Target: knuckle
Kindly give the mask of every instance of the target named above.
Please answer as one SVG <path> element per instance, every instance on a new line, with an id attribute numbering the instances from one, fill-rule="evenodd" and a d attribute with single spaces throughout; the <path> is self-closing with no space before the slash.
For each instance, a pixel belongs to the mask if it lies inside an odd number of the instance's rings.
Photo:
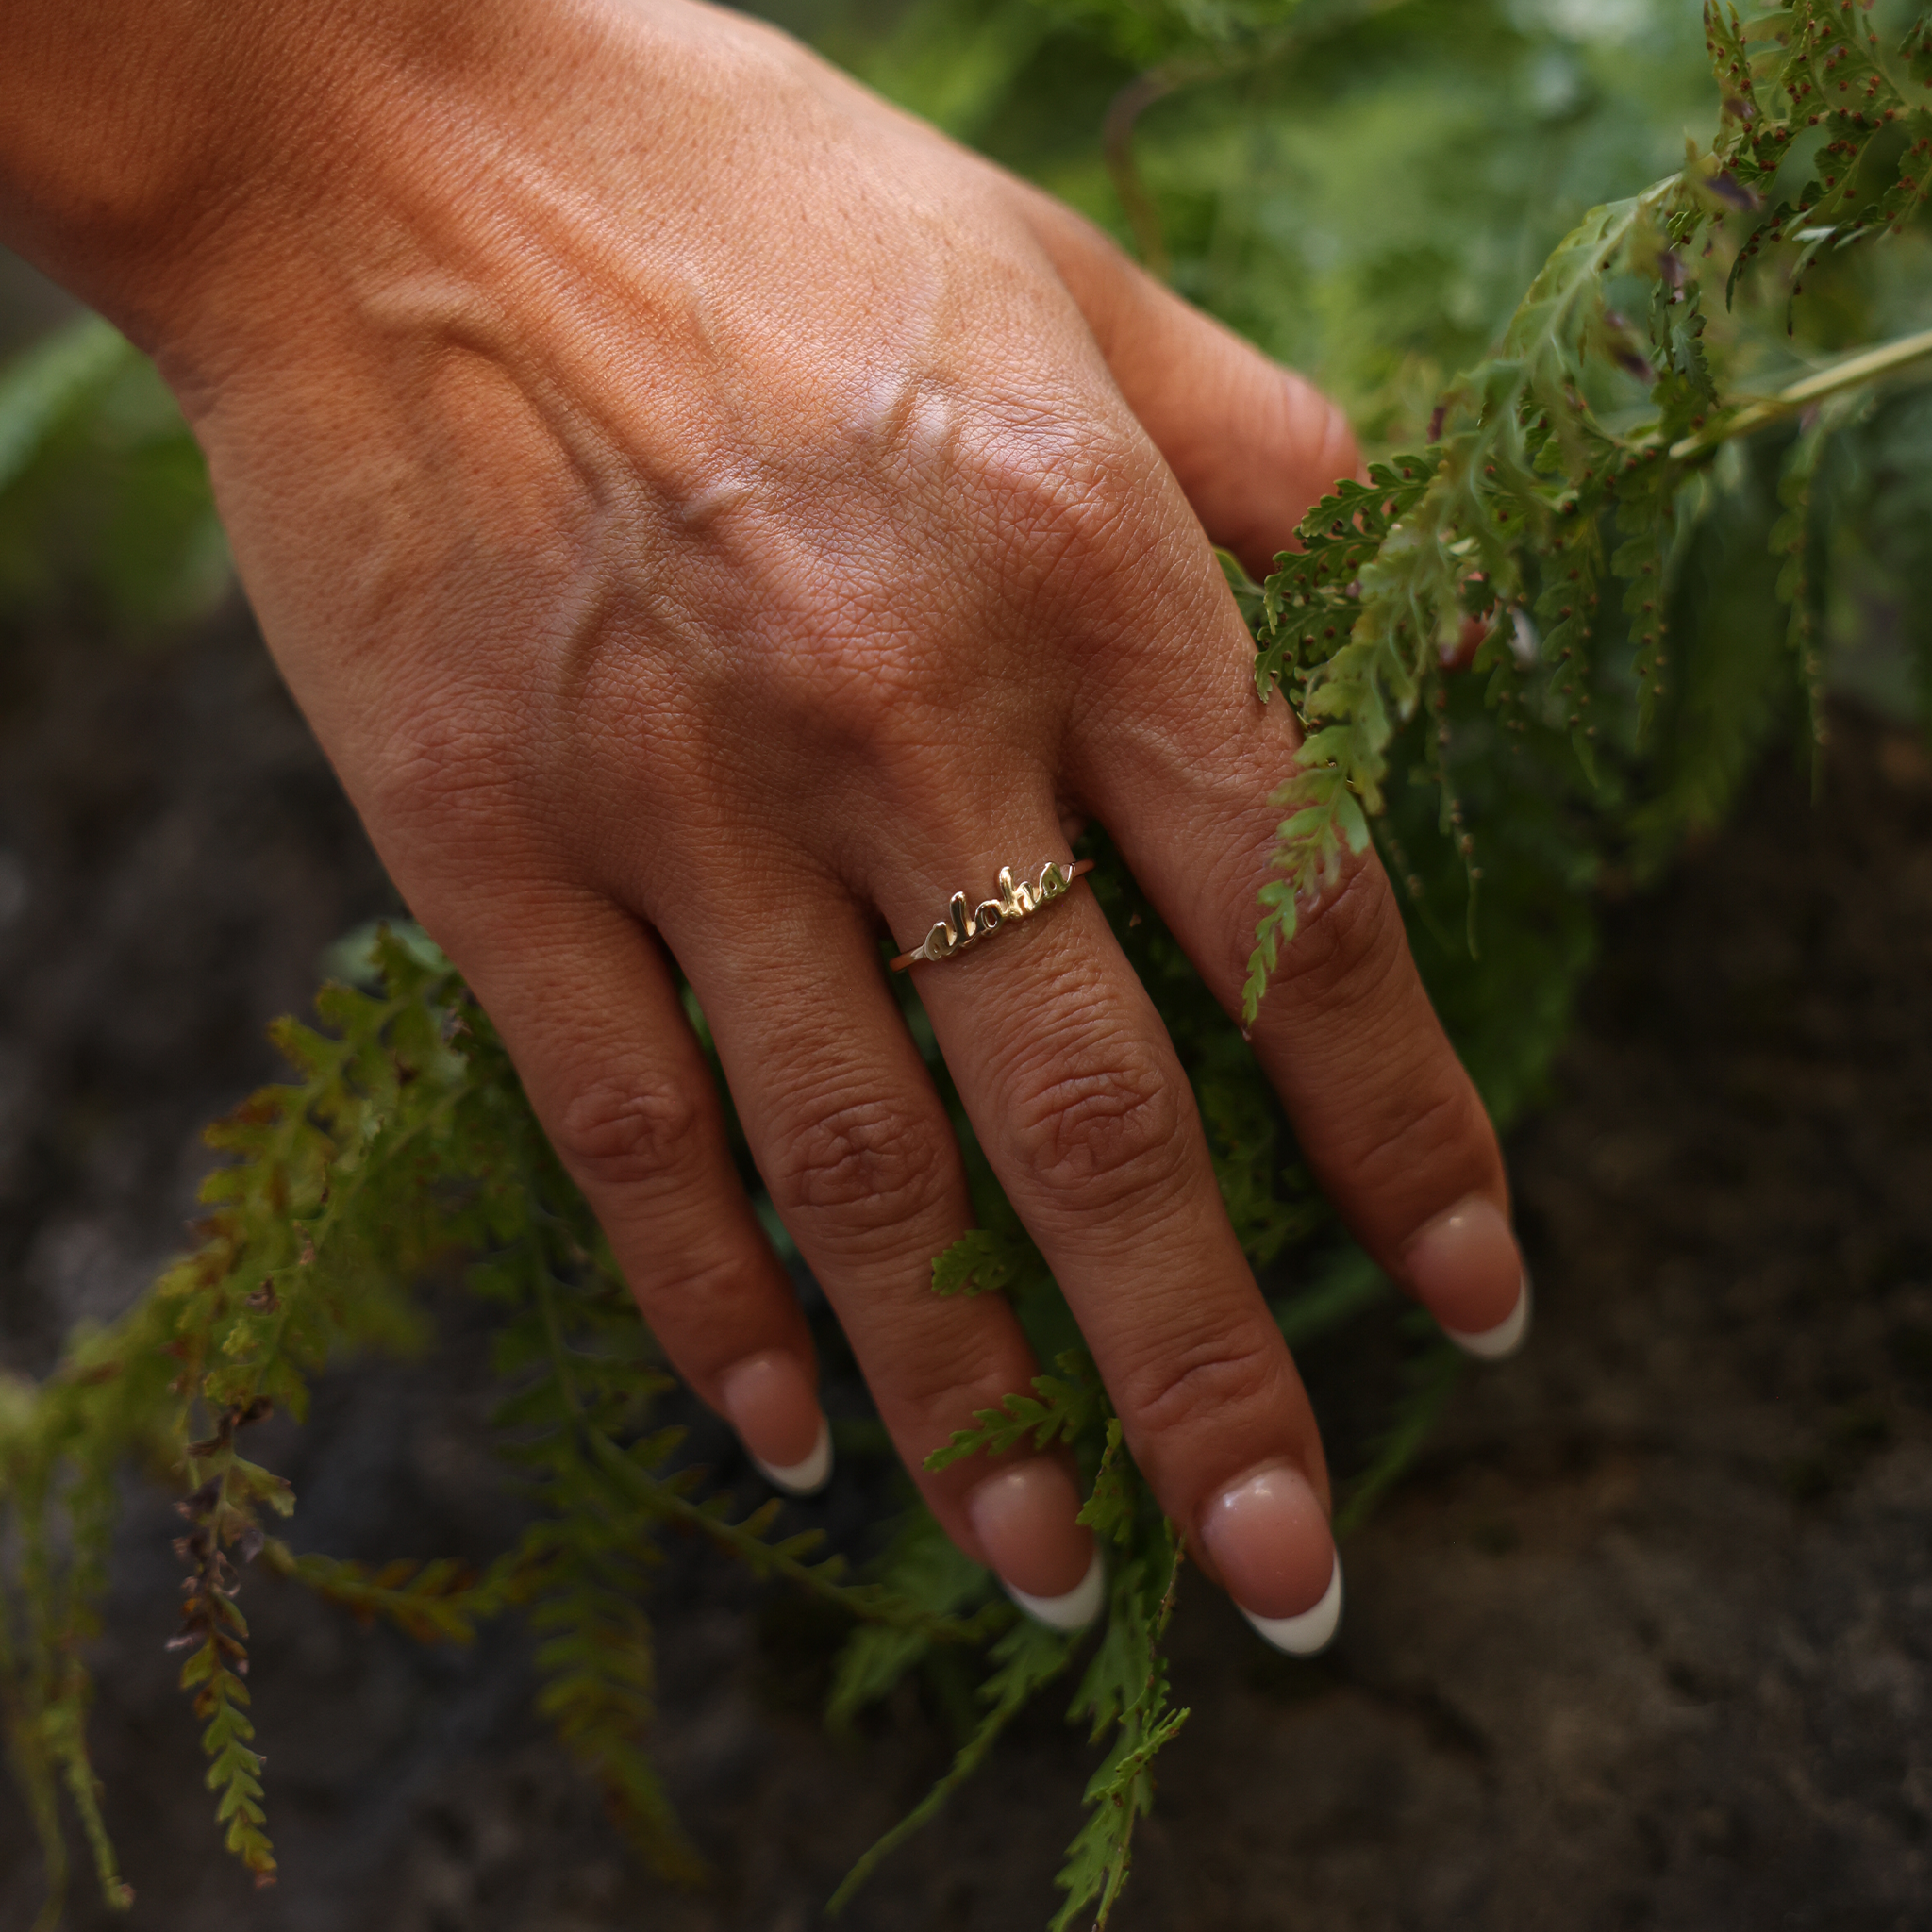
<path id="1" fill-rule="evenodd" d="M 1474 1090 L 1466 1082 L 1420 1096 L 1413 1082 L 1398 1078 L 1382 1084 L 1383 1105 L 1365 1122 L 1361 1142 L 1350 1161 L 1354 1185 L 1372 1193 L 1445 1192 L 1457 1196 L 1468 1190 L 1460 1181 L 1467 1175 L 1471 1186 L 1488 1175 L 1494 1146 L 1492 1131 Z"/>
<path id="2" fill-rule="evenodd" d="M 851 759 L 851 768 L 899 780 L 915 795 L 926 795 L 954 755 L 959 715 L 969 708 L 957 670 L 940 665 L 919 644 L 886 632 L 842 647 L 833 645 L 825 660 L 810 674 L 811 691 L 792 713 L 839 758 Z"/>
<path id="3" fill-rule="evenodd" d="M 804 742 L 851 771 L 931 766 L 957 757 L 958 717 L 971 703 L 972 670 L 959 654 L 935 648 L 932 639 L 943 624 L 922 625 L 907 614 L 930 602 L 930 588 L 908 580 L 897 610 L 886 608 L 887 598 L 861 598 L 830 588 L 765 638 L 746 691 L 777 757 L 789 746 Z"/>
<path id="4" fill-rule="evenodd" d="M 780 1137 L 768 1179 L 780 1211 L 806 1216 L 845 1231 L 873 1235 L 920 1218 L 942 1200 L 949 1184 L 950 1164 L 943 1128 L 920 1113 L 902 1110 L 883 1101 L 863 1101 L 807 1115 Z"/>
<path id="5" fill-rule="evenodd" d="M 1096 1063 L 1082 1067 L 1060 1063 L 1036 1068 L 1021 1080 L 1012 1116 L 1021 1158 L 1039 1182 L 1080 1211 L 1106 1210 L 1142 1194 L 1164 1195 L 1185 1166 L 1188 1112 L 1178 1078 L 1138 1043 L 1118 1042 Z"/>
<path id="6" fill-rule="evenodd" d="M 1144 438 L 1136 439 L 1118 425 L 1082 419 L 1071 408 L 1004 425 L 981 441 L 973 464 L 1011 552 L 1024 559 L 1031 573 L 1048 574 L 1078 593 L 1088 585 L 1109 579 L 1146 549 L 1149 505 L 1158 500 L 1157 458 Z"/>
<path id="7" fill-rule="evenodd" d="M 598 1083 L 575 1094 L 563 1108 L 555 1138 L 560 1158 L 586 1186 L 668 1191 L 690 1184 L 703 1173 L 716 1144 L 710 1108 L 687 1087 L 666 1078 Z"/>
<path id="8" fill-rule="evenodd" d="M 878 1391 L 882 1413 L 889 1413 L 897 1433 L 904 1439 L 940 1448 L 946 1444 L 956 1431 L 971 1430 L 979 1412 L 997 1409 L 1016 1391 L 1028 1387 L 1027 1371 L 983 1345 L 968 1355 L 973 1343 L 965 1338 L 948 1335 L 946 1347 L 934 1347 L 928 1336 L 902 1339 L 892 1352 L 891 1386 Z"/>
<path id="9" fill-rule="evenodd" d="M 479 841 L 495 841 L 518 816 L 516 803 L 523 780 L 519 745 L 482 707 L 467 702 L 419 702 L 411 697 L 396 703 L 393 718 L 361 772 L 363 794 L 358 801 L 365 818 L 375 824 L 402 826 L 414 842 L 439 851 L 459 850 Z"/>
<path id="10" fill-rule="evenodd" d="M 1148 1354 L 1120 1378 L 1118 1393 L 1123 1410 L 1134 1415 L 1136 1430 L 1158 1434 L 1199 1428 L 1224 1431 L 1233 1418 L 1273 1403 L 1278 1392 L 1279 1349 L 1270 1347 L 1268 1335 L 1248 1324 L 1240 1327 L 1196 1330 Z"/>
<path id="11" fill-rule="evenodd" d="M 738 1353 L 732 1345 L 751 1274 L 741 1254 L 731 1252 L 679 1252 L 652 1254 L 625 1270 L 633 1291 L 647 1320 L 662 1325 L 675 1322 L 685 1352 L 708 1357 Z"/>

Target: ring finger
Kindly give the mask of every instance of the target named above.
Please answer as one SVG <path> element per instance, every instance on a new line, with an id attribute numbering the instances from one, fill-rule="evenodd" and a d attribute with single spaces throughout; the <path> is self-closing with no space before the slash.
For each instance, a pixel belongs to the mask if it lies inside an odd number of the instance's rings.
<path id="1" fill-rule="evenodd" d="M 741 917 L 698 908 L 670 936 L 711 1022 L 741 1120 L 774 1205 L 837 1312 L 896 1448 L 941 1524 L 963 1549 L 993 1569 L 1026 1607 L 1067 1628 L 1088 1621 L 1100 1604 L 1100 1560 L 1091 1535 L 1074 1521 L 1081 1502 L 1067 1457 L 1024 1452 L 991 1465 L 977 1457 L 934 1474 L 924 1463 L 977 1412 L 1027 1387 L 1038 1367 L 1012 1310 L 995 1298 L 941 1299 L 931 1292 L 932 1261 L 973 1225 L 965 1173 L 942 1104 L 885 983 L 866 921 L 828 880 L 805 892 L 740 891 L 734 903 L 794 908 L 746 931 Z"/>

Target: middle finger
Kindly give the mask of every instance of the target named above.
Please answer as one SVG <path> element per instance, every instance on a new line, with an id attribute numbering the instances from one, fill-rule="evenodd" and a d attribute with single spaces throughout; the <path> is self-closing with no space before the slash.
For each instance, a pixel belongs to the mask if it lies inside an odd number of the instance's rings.
<path id="1" fill-rule="evenodd" d="M 1239 1245 L 1219 1193 L 1192 1092 L 1155 1007 L 1116 943 L 1090 891 L 1076 884 L 1067 897 L 951 958 L 914 966 L 936 1034 L 982 1147 L 1069 1300 L 1114 1401 L 1128 1445 L 1168 1515 L 1189 1530 L 1204 1561 L 1255 1623 L 1285 1648 L 1319 1649 L 1339 1607 L 1339 1571 L 1327 1525 L 1328 1486 L 1316 1424 L 1295 1369 Z M 971 905 L 987 896 L 1003 864 L 1035 878 L 1048 857 L 1071 865 L 1053 815 L 1036 799 L 1019 848 L 993 842 L 1018 827 L 959 841 L 946 859 L 910 867 L 882 892 L 896 933 L 923 933 L 958 888 Z"/>
<path id="2" fill-rule="evenodd" d="M 943 1300 L 931 1291 L 932 1261 L 973 1225 L 964 1168 L 940 1097 L 886 985 L 869 924 L 831 880 L 820 877 L 807 892 L 740 889 L 722 908 L 687 909 L 666 932 L 705 1008 L 753 1155 L 779 1213 L 834 1307 L 896 1447 L 941 1524 L 965 1552 L 994 1569 L 1024 1607 L 1064 1628 L 1089 1622 L 1100 1605 L 1100 1561 L 1091 1535 L 1075 1522 L 1080 1500 L 1067 1457 L 1022 1453 L 990 1467 L 982 1457 L 929 1473 L 924 1460 L 980 1411 L 1028 1387 L 1038 1366 L 1011 1308 L 995 1297 Z M 750 928 L 731 906 L 786 906 Z"/>

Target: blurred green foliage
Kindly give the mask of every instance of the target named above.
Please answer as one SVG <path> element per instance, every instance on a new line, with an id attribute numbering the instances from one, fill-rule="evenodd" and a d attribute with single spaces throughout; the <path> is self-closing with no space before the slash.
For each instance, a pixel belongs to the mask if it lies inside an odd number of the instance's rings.
<path id="1" fill-rule="evenodd" d="M 103 322 L 89 318 L 42 341 L 0 372 L 0 609 L 64 608 L 81 621 L 124 637 L 154 636 L 206 614 L 227 586 L 229 562 L 201 453 L 154 367 Z"/>

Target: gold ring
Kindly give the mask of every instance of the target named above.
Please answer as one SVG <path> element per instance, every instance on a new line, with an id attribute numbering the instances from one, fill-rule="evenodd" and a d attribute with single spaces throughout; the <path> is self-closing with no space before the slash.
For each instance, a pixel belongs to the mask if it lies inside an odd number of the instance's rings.
<path id="1" fill-rule="evenodd" d="M 955 892 L 950 902 L 948 919 L 934 924 L 922 945 L 891 960 L 893 971 L 906 971 L 916 962 L 944 960 L 1004 926 L 1026 918 L 1067 892 L 1074 881 L 1094 868 L 1095 860 L 1087 858 L 1067 868 L 1050 860 L 1041 870 L 1036 884 L 1014 880 L 1011 867 L 1003 867 L 998 875 L 996 898 L 985 900 L 969 911 L 964 892 Z"/>

